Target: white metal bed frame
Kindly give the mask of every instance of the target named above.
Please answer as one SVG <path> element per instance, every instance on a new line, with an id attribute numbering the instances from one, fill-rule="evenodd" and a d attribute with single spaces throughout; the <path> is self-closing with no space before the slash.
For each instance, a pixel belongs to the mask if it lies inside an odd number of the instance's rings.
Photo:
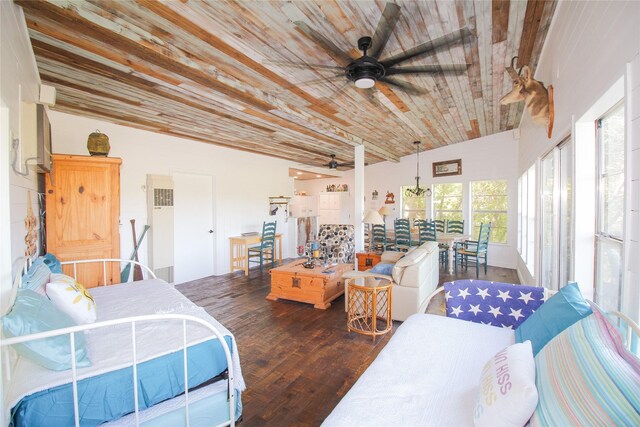
<path id="1" fill-rule="evenodd" d="M 235 398 L 233 363 L 230 349 L 223 335 L 212 325 L 204 320 L 194 316 L 178 314 L 160 314 L 154 315 L 134 316 L 89 324 L 76 326 L 12 338 L 4 339 L 0 342 L 4 363 L 3 385 L 11 381 L 11 375 L 17 357 L 11 355 L 9 351 L 12 345 L 40 339 L 63 335 L 69 335 L 69 342 L 71 354 L 72 387 L 73 393 L 75 426 L 79 427 L 76 356 L 75 343 L 75 333 L 123 324 L 131 324 L 133 372 L 133 378 L 135 425 L 139 427 L 139 412 L 137 375 L 138 365 L 136 343 L 136 323 L 144 321 L 182 321 L 183 341 L 182 346 L 185 389 L 185 418 L 186 426 L 190 426 L 189 417 L 189 398 L 187 352 L 187 322 L 196 323 L 208 328 L 220 342 L 224 351 L 227 362 L 228 375 L 227 382 L 230 420 L 218 425 L 222 426 L 235 426 Z M 137 261 L 111 258 L 112 259 L 102 259 L 82 260 L 61 262 L 62 265 L 73 265 L 73 278 L 77 276 L 77 264 L 94 263 L 99 262 L 103 263 L 103 281 L 102 286 L 106 286 L 106 265 L 110 262 L 127 263 L 131 265 L 129 278 L 131 278 L 134 264 L 142 267 L 149 276 L 155 279 L 155 274 L 146 266 Z M 1 408 L 1 418 L 5 423 L 11 408 L 5 408 L 2 401 Z M 22 274 L 18 274 L 13 286 L 20 287 Z M 30 260 L 26 260 L 24 268 L 25 272 L 30 264 Z M 12 296 L 9 307 L 13 306 L 14 296 Z"/>

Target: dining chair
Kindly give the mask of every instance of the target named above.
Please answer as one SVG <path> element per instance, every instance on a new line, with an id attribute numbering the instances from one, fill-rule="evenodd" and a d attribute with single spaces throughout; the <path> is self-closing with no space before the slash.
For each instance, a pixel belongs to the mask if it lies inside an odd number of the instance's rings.
<path id="1" fill-rule="evenodd" d="M 436 224 L 432 221 L 421 220 L 418 224 L 418 229 L 419 243 L 421 246 L 424 242 L 431 241 L 436 241 L 436 237 L 437 231 Z M 419 221 L 415 221 L 416 223 Z"/>
<path id="2" fill-rule="evenodd" d="M 476 269 L 476 277 L 479 278 L 479 267 L 482 257 L 484 262 L 484 268 L 485 276 L 487 273 L 487 256 L 488 246 L 491 228 L 491 223 L 482 223 L 480 229 L 477 241 L 466 240 L 463 246 L 456 248 L 455 255 L 455 271 L 457 275 L 458 257 L 460 254 L 462 263 L 468 268 L 468 262 L 469 258 L 474 258 Z"/>
<path id="3" fill-rule="evenodd" d="M 451 233 L 462 234 L 464 230 L 464 220 L 446 220 L 446 232 Z M 447 254 L 449 249 L 449 244 L 444 243 L 440 244 L 440 250 L 446 253 L 441 257 L 441 261 L 446 264 L 448 260 Z M 454 249 L 457 249 L 457 245 L 458 244 L 454 245 Z"/>
<path id="4" fill-rule="evenodd" d="M 411 234 L 410 219 L 400 218 L 394 221 L 395 247 L 395 251 L 400 251 L 407 252 L 411 247 Z"/>
<path id="5" fill-rule="evenodd" d="M 436 219 L 432 221 L 436 224 L 435 225 L 437 232 L 445 233 L 446 222 L 448 222 L 446 220 L 442 220 Z"/>
<path id="6" fill-rule="evenodd" d="M 248 262 L 259 263 L 261 273 L 263 270 L 263 264 L 269 261 L 271 262 L 271 268 L 275 267 L 275 238 L 277 221 L 272 222 L 264 222 L 263 227 L 261 241 L 260 245 L 255 246 L 248 248 Z"/>
<path id="7" fill-rule="evenodd" d="M 386 251 L 389 246 L 393 246 L 387 243 L 386 230 L 386 224 L 372 224 L 371 237 L 372 241 L 370 247 L 377 251 Z"/>
<path id="8" fill-rule="evenodd" d="M 464 230 L 464 220 L 448 220 L 447 223 L 447 233 L 450 233 L 463 234 Z"/>

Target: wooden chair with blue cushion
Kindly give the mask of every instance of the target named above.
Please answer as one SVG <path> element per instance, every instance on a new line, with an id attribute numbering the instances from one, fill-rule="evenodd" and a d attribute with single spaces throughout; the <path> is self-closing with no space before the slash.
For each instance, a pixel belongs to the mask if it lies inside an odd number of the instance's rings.
<path id="1" fill-rule="evenodd" d="M 462 262 L 467 269 L 469 258 L 474 258 L 476 267 L 476 277 L 479 278 L 479 267 L 482 257 L 484 261 L 484 268 L 485 276 L 487 273 L 487 253 L 491 227 L 491 223 L 482 223 L 480 229 L 478 239 L 477 241 L 471 241 L 469 240 L 464 242 L 464 246 L 457 248 L 455 252 L 455 270 L 457 274 L 457 266 L 458 256 L 460 256 Z"/>
<path id="2" fill-rule="evenodd" d="M 394 221 L 395 243 L 395 250 L 398 251 L 407 252 L 411 247 L 411 233 L 410 220 L 408 219 L 401 218 Z"/>
<path id="3" fill-rule="evenodd" d="M 263 264 L 270 261 L 272 269 L 275 265 L 275 238 L 277 221 L 272 222 L 264 222 L 263 225 L 261 245 L 248 248 L 248 262 L 259 263 L 261 273 L 263 270 Z"/>
<path id="4" fill-rule="evenodd" d="M 386 224 L 372 224 L 371 237 L 372 240 L 371 245 L 372 250 L 381 251 L 379 252 L 386 251 L 390 246 L 394 246 L 387 243 L 386 230 Z"/>

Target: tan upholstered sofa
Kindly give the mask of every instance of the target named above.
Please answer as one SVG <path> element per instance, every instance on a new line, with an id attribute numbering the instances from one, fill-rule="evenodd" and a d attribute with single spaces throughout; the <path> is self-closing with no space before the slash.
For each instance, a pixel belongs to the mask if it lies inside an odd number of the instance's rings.
<path id="1" fill-rule="evenodd" d="M 381 263 L 395 263 L 390 276 L 373 273 L 369 270 L 364 272 L 353 271 L 345 274 L 345 312 L 348 307 L 348 284 L 351 279 L 357 284 L 362 285 L 367 281 L 385 279 L 393 281 L 392 292 L 392 316 L 393 320 L 405 321 L 412 314 L 426 311 L 427 298 L 437 287 L 439 280 L 439 251 L 437 242 L 427 242 L 417 248 L 407 253 L 387 251 L 382 254 Z"/>

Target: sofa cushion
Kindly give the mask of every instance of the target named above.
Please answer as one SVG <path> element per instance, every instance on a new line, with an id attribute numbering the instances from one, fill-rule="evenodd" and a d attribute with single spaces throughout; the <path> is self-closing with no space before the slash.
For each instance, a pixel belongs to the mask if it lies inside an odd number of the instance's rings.
<path id="1" fill-rule="evenodd" d="M 544 303 L 544 288 L 478 280 L 458 280 L 453 282 L 444 283 L 447 316 L 479 323 L 500 327 L 515 329 Z"/>
<path id="2" fill-rule="evenodd" d="M 427 251 L 423 249 L 416 249 L 406 254 L 403 258 L 402 258 L 396 262 L 392 271 L 392 275 L 393 279 L 396 284 L 400 284 L 405 268 L 409 267 L 418 263 L 427 255 Z"/>
<path id="3" fill-rule="evenodd" d="M 437 242 L 431 241 L 427 241 L 418 247 L 418 249 L 422 249 L 427 251 L 427 253 L 429 253 L 435 250 L 439 250 L 439 246 Z"/>
<path id="4" fill-rule="evenodd" d="M 525 342 L 514 344 L 500 351 L 485 364 L 479 384 L 480 389 L 474 413 L 474 425 L 488 427 L 507 426 L 520 427 L 526 424 L 536 408 L 538 397 L 535 382 L 536 373 L 530 340 Z"/>
<path id="5" fill-rule="evenodd" d="M 594 307 L 593 313 L 570 326 L 550 341 L 535 357 L 537 376 L 536 383 L 539 395 L 539 403 L 530 422 L 530 426 L 549 425 L 619 425 L 636 426 L 640 424 L 640 360 L 624 349 L 620 335 L 600 311 Z"/>
<path id="6" fill-rule="evenodd" d="M 405 252 L 393 251 L 384 251 L 381 255 L 381 262 L 384 263 L 390 263 L 394 264 L 403 257 L 405 256 Z"/>
<path id="7" fill-rule="evenodd" d="M 516 342 L 523 342 L 529 339 L 532 343 L 534 356 L 554 337 L 579 320 L 587 316 L 592 312 L 590 306 L 582 296 L 578 287 L 577 283 L 571 283 L 561 288 L 559 292 L 554 295 L 547 301 L 532 315 L 516 329 Z"/>

